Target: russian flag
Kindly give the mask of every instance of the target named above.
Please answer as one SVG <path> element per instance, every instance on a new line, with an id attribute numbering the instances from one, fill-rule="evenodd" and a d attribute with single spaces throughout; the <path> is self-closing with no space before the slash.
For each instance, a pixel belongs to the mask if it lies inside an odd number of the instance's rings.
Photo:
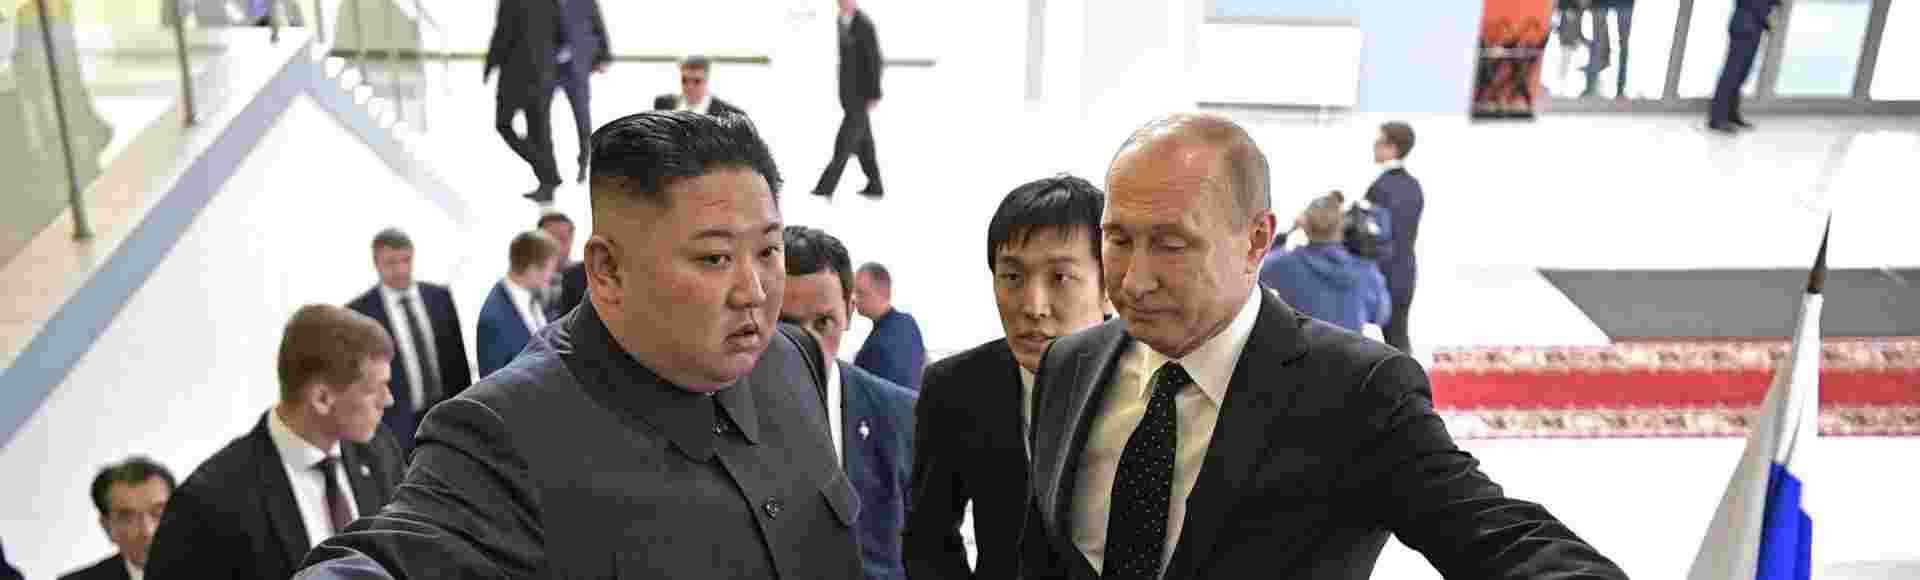
<path id="1" fill-rule="evenodd" d="M 1795 331 L 1788 356 L 1780 362 L 1763 404 L 1761 418 L 1751 426 L 1744 452 L 1693 563 L 1688 580 L 1806 580 L 1811 577 L 1811 518 L 1802 506 L 1802 472 L 1796 470 L 1796 461 L 1818 436 L 1818 385 L 1822 346 L 1819 326 L 1828 237 L 1824 234 L 1795 323 Z"/>

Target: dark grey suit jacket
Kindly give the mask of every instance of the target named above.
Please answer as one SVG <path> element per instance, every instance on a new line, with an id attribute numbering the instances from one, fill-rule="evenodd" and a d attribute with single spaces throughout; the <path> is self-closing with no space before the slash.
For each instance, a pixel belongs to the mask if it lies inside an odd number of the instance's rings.
<path id="1" fill-rule="evenodd" d="M 129 575 L 124 558 L 118 553 L 87 567 L 61 576 L 59 580 L 127 580 Z"/>
<path id="2" fill-rule="evenodd" d="M 1537 504 L 1508 498 L 1452 440 L 1433 409 L 1426 376 L 1416 361 L 1382 344 L 1297 313 L 1268 292 L 1261 292 L 1258 318 L 1233 375 L 1199 475 L 1188 500 L 1185 524 L 1164 578 L 1368 578 L 1389 533 L 1422 553 L 1448 578 L 1625 579 L 1624 573 Z M 1118 357 L 1129 342 L 1124 321 L 1119 319 L 1054 342 L 1043 358 L 1037 385 L 1038 411 L 1033 421 L 1033 494 L 1025 534 L 1028 577 L 1096 578 L 1094 571 L 1072 541 L 1071 507 L 1091 420 L 1101 407 Z"/>
<path id="3" fill-rule="evenodd" d="M 908 514 L 903 551 L 909 577 L 918 580 L 1015 578 L 1018 540 L 1028 504 L 1027 464 L 1021 408 L 1025 404 L 1019 368 L 1006 340 L 1002 337 L 926 366 L 917 414 L 912 511 Z M 977 543 L 977 564 L 969 569 L 960 526 L 969 502 L 972 506 L 974 536 Z"/>
<path id="4" fill-rule="evenodd" d="M 313 550 L 299 578 L 720 578 L 849 579 L 861 574 L 851 525 L 858 509 L 848 480 L 833 460 L 823 410 L 806 381 L 818 380 L 819 349 L 803 331 L 782 327 L 750 376 L 712 396 L 692 394 L 671 385 L 618 347 L 589 301 L 539 332 L 514 362 L 427 414 L 407 476 L 391 505 Z"/>

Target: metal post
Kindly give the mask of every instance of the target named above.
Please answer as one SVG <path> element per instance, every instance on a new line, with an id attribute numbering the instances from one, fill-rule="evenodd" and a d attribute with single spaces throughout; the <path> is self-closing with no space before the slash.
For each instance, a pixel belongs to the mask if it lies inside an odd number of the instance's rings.
<path id="1" fill-rule="evenodd" d="M 363 5 L 361 0 L 353 0 L 354 25 L 356 34 L 355 66 L 360 70 L 360 83 L 368 83 L 365 65 L 367 43 L 365 34 Z"/>
<path id="2" fill-rule="evenodd" d="M 187 54 L 187 45 L 184 32 L 186 25 L 186 15 L 181 4 L 182 0 L 172 0 L 171 5 L 175 15 L 174 35 L 176 44 L 176 52 L 180 69 L 180 75 L 183 103 L 183 125 L 190 127 L 197 124 L 197 113 L 192 84 L 192 76 Z"/>
<path id="3" fill-rule="evenodd" d="M 93 237 L 85 211 L 70 141 L 70 130 L 65 106 L 60 74 L 52 31 L 52 22 L 46 0 L 36 0 L 43 43 L 46 55 L 50 84 L 64 163 L 66 172 L 70 204 L 75 224 L 74 239 L 83 240 Z"/>
<path id="4" fill-rule="evenodd" d="M 1791 27 L 1791 18 L 1794 6 L 1798 2 L 1782 2 L 1773 9 L 1773 28 L 1766 32 L 1758 75 L 1756 81 L 1755 96 L 1761 99 L 1770 99 L 1775 97 L 1775 90 L 1784 54 L 1786 33 Z"/>
<path id="5" fill-rule="evenodd" d="M 313 0 L 314 13 L 314 18 L 316 37 L 321 43 L 331 45 L 331 40 L 327 35 L 326 24 L 323 0 Z"/>
<path id="6" fill-rule="evenodd" d="M 1693 0 L 1681 0 L 1678 11 L 1667 73 L 1663 90 L 1663 100 L 1671 101 L 1678 99 L 1678 87 L 1681 76 L 1694 4 Z"/>
<path id="7" fill-rule="evenodd" d="M 1870 91 L 1877 65 L 1877 60 L 1890 11 L 1891 0 L 1875 0 L 1872 4 L 1867 31 L 1863 40 L 1860 58 L 1852 91 L 1853 98 L 1867 103 L 1872 100 Z"/>

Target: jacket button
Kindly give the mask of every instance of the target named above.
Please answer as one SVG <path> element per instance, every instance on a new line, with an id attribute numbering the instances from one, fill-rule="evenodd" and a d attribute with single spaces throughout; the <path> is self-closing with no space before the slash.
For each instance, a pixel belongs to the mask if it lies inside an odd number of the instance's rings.
<path id="1" fill-rule="evenodd" d="M 776 499 L 765 501 L 763 509 L 769 518 L 778 518 L 783 508 L 782 502 Z"/>

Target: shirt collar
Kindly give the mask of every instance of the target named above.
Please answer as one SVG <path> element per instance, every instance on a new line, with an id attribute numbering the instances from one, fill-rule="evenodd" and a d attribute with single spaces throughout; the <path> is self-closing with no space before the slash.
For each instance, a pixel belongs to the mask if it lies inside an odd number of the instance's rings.
<path id="1" fill-rule="evenodd" d="M 551 324 L 536 334 L 534 342 L 547 342 L 577 379 L 582 390 L 614 411 L 653 426 L 688 456 L 701 462 L 713 457 L 716 440 L 715 427 L 723 423 L 738 432 L 752 445 L 760 442 L 759 423 L 750 375 L 710 396 L 687 391 L 670 383 L 619 347 L 590 301 L 584 301 L 563 324 Z"/>
<path id="2" fill-rule="evenodd" d="M 1023 367 L 1018 367 L 1019 376 L 1024 389 L 1031 390 L 1035 384 L 1036 378 L 1036 374 L 1032 371 L 1030 371 Z"/>
<path id="3" fill-rule="evenodd" d="M 520 286 L 512 281 L 510 277 L 502 277 L 502 284 L 511 298 L 516 309 L 527 304 L 531 296 L 531 290 Z"/>
<path id="4" fill-rule="evenodd" d="M 276 404 L 268 413 L 268 427 L 270 438 L 274 444 L 283 462 L 294 469 L 295 473 L 313 469 L 319 462 L 329 457 L 339 457 L 340 447 L 337 442 L 329 449 L 323 450 L 306 441 L 291 429 L 281 418 Z"/>
<path id="5" fill-rule="evenodd" d="M 377 284 L 384 298 L 390 302 L 396 302 L 403 296 L 417 301 L 418 293 L 418 283 L 408 285 L 405 289 L 396 290 L 388 287 L 383 284 Z"/>
<path id="6" fill-rule="evenodd" d="M 1381 168 L 1383 172 L 1399 169 L 1404 169 L 1404 160 L 1400 159 L 1390 159 L 1380 164 Z"/>
<path id="7" fill-rule="evenodd" d="M 1168 361 L 1179 362 L 1203 393 L 1216 405 L 1223 404 L 1228 386 L 1257 320 L 1260 305 L 1259 286 L 1255 285 L 1249 292 L 1238 312 L 1226 328 L 1183 357 L 1176 359 L 1164 355 L 1147 346 L 1143 363 L 1140 396 L 1144 398 L 1152 394 L 1146 385 L 1151 382 L 1153 373 Z"/>
<path id="8" fill-rule="evenodd" d="M 126 558 L 122 557 L 122 562 L 128 572 L 128 575 L 131 580 L 143 580 L 144 576 L 144 570 L 140 567 L 133 564 Z"/>

